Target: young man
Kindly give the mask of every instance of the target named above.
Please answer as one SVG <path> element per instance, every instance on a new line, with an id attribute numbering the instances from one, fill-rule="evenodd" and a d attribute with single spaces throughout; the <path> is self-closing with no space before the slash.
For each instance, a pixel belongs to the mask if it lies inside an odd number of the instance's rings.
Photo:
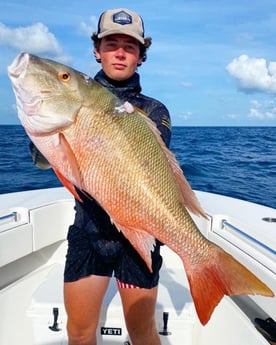
<path id="1" fill-rule="evenodd" d="M 161 344 L 155 325 L 155 311 L 159 273 L 162 262 L 160 254 L 160 243 L 158 242 L 152 255 L 153 273 L 150 273 L 143 260 L 121 233 L 111 224 L 109 217 L 96 201 L 81 195 L 82 203 L 76 202 L 76 212 L 74 224 L 69 228 L 68 237 L 68 250 L 64 278 L 64 298 L 68 319 L 67 329 L 69 345 L 96 345 L 96 332 L 102 303 L 111 276 L 115 275 L 122 303 L 126 324 L 132 345 L 157 345 Z M 143 22 L 140 16 L 133 12 L 126 9 L 115 9 L 104 12 L 99 19 L 98 31 L 92 35 L 96 60 L 102 65 L 102 69 L 95 75 L 95 80 L 122 99 L 129 102 L 145 111 L 156 124 L 166 145 L 169 145 L 171 134 L 170 117 L 168 111 L 164 105 L 158 101 L 141 94 L 141 87 L 136 69 L 146 60 L 146 51 L 151 43 L 151 38 L 144 38 Z M 33 152 L 34 159 L 39 157 Z"/>
<path id="2" fill-rule="evenodd" d="M 74 224 L 69 228 L 68 239 L 69 244 L 65 272 L 64 295 L 66 309 L 68 316 L 68 331 L 69 345 L 96 345 L 96 332 L 101 306 L 110 278 L 114 274 L 117 280 L 118 287 L 122 302 L 126 324 L 132 345 L 160 345 L 160 340 L 155 325 L 155 311 L 159 273 L 162 262 L 160 254 L 160 243 L 157 244 L 152 255 L 154 273 L 150 273 L 144 262 L 123 235 L 111 224 L 108 216 L 96 201 L 92 201 L 82 196 L 85 202 L 81 204 L 76 201 L 76 215 Z M 144 38 L 144 31 L 142 18 L 135 13 L 126 9 L 115 9 L 104 12 L 100 17 L 98 25 L 98 31 L 92 35 L 96 60 L 101 63 L 102 69 L 95 75 L 95 80 L 122 99 L 129 102 L 145 111 L 156 124 L 165 143 L 169 145 L 171 135 L 170 116 L 165 106 L 157 100 L 144 96 L 141 92 L 139 77 L 135 70 L 146 60 L 146 51 L 151 43 L 151 38 Z"/>

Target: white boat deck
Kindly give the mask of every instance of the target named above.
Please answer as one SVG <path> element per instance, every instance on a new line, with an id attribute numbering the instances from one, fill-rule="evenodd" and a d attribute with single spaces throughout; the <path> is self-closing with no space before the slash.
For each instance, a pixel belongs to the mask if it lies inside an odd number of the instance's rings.
<path id="1" fill-rule="evenodd" d="M 0 217 L 15 213 L 16 217 L 6 218 L 0 224 L 0 308 L 2 316 L 0 322 L 0 345 L 67 345 L 66 332 L 66 314 L 64 309 L 62 292 L 64 259 L 67 245 L 65 239 L 68 226 L 73 221 L 73 199 L 62 187 L 57 189 L 0 195 Z M 156 311 L 156 319 L 158 330 L 163 331 L 163 313 L 169 313 L 168 328 L 169 335 L 161 335 L 162 344 L 181 345 L 231 345 L 264 345 L 269 343 L 255 328 L 253 322 L 255 317 L 265 318 L 270 317 L 276 319 L 276 298 L 254 297 L 247 296 L 232 298 L 225 297 L 216 309 L 209 323 L 204 327 L 199 323 L 190 294 L 184 270 L 180 259 L 166 247 L 162 247 L 164 262 L 161 272 L 158 300 Z M 195 219 L 203 233 L 211 240 L 222 246 L 256 274 L 276 292 L 275 263 L 276 233 L 276 210 L 234 199 L 207 193 L 196 192 L 204 208 L 210 216 L 210 221 Z M 127 344 L 128 337 L 124 323 L 121 305 L 115 283 L 112 279 L 105 298 L 98 330 L 98 345 Z M 55 332 L 48 328 L 54 323 L 53 308 L 58 308 L 58 325 L 59 331 Z M 262 219 L 268 218 L 269 222 Z"/>

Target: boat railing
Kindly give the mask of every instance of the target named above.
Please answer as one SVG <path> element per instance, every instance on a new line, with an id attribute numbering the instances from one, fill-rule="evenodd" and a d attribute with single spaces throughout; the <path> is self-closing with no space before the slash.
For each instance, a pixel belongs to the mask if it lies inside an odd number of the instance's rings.
<path id="1" fill-rule="evenodd" d="M 213 218 L 212 234 L 213 233 L 219 238 L 229 243 L 229 246 L 235 247 L 237 251 L 241 253 L 241 256 L 245 254 L 250 256 L 257 265 L 261 265 L 261 267 L 265 268 L 271 273 L 275 275 L 276 273 L 276 263 L 275 265 L 276 252 L 272 241 L 270 242 L 267 241 L 264 235 L 261 237 L 253 237 L 251 234 L 250 229 L 247 228 L 245 224 L 240 223 L 235 219 L 221 215 L 215 215 Z"/>
<path id="2" fill-rule="evenodd" d="M 233 232 L 236 233 L 245 238 L 252 243 L 253 243 L 257 246 L 260 247 L 266 252 L 271 253 L 274 257 L 276 254 L 276 250 L 262 242 L 251 236 L 243 230 L 232 224 L 228 221 L 227 220 L 223 220 L 222 223 L 222 228 L 224 229 L 228 229 Z"/>
<path id="3" fill-rule="evenodd" d="M 7 209 L 0 213 L 0 234 L 13 229 L 22 225 L 24 225 L 30 222 L 29 217 L 29 209 L 24 207 L 12 207 L 14 208 Z"/>
<path id="4" fill-rule="evenodd" d="M 20 217 L 19 218 L 19 213 L 17 212 L 11 212 L 11 213 L 4 215 L 0 216 L 0 227 L 3 225 L 4 224 L 17 222 Z M 1 232 L 1 228 L 0 228 L 0 232 Z"/>

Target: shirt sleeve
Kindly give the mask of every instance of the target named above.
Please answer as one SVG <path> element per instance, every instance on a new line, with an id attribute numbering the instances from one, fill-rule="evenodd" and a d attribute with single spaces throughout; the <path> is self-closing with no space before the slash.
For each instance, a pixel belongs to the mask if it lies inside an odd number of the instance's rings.
<path id="1" fill-rule="evenodd" d="M 37 148 L 33 143 L 34 142 L 30 142 L 29 147 L 30 149 L 33 162 L 38 168 L 45 170 L 51 168 L 50 164 L 49 163 L 45 157 L 43 155 Z"/>
<path id="2" fill-rule="evenodd" d="M 169 147 L 171 138 L 171 122 L 170 115 L 168 110 L 163 104 L 158 102 L 155 107 L 152 108 L 148 113 L 150 118 L 155 122 L 157 127 L 161 134 L 161 136 L 163 140 L 167 147 Z"/>

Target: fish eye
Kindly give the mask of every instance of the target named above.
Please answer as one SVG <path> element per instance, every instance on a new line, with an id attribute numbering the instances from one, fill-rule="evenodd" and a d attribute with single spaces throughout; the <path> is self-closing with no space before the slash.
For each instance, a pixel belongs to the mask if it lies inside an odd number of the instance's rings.
<path id="1" fill-rule="evenodd" d="M 58 73 L 58 77 L 60 81 L 67 82 L 71 79 L 71 76 L 69 72 L 67 71 L 62 71 Z"/>

